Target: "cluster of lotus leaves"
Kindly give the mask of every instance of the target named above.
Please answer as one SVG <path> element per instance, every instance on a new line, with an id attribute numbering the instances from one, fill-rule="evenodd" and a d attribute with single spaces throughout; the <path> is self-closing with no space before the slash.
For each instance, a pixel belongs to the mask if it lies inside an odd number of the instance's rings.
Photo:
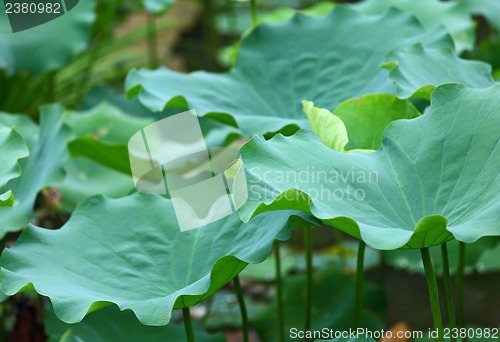
<path id="1" fill-rule="evenodd" d="M 480 62 L 462 60 L 454 54 L 454 43 L 444 27 L 436 26 L 426 30 L 412 15 L 393 8 L 376 15 L 367 15 L 340 4 L 323 17 L 298 14 L 284 23 L 259 26 L 242 41 L 235 69 L 223 74 L 200 72 L 181 74 L 167 69 L 131 71 L 127 79 L 127 96 L 137 96 L 147 108 L 157 112 L 169 107 L 196 109 L 197 113 L 236 127 L 246 136 L 282 131 L 285 127 L 306 128 L 289 137 L 278 134 L 269 141 L 258 135 L 241 149 L 249 187 L 249 199 L 239 212 L 199 229 L 180 233 L 170 198 L 139 194 L 118 199 L 96 196 L 83 201 L 60 230 L 47 230 L 29 224 L 13 248 L 4 251 L 0 260 L 2 289 L 9 295 L 30 289 L 50 298 L 57 316 L 67 323 L 79 322 L 88 313 L 113 303 L 122 310 L 131 309 L 143 325 L 165 325 L 170 321 L 172 309 L 198 304 L 236 276 L 249 263 L 260 263 L 269 255 L 274 240 L 287 240 L 290 235 L 290 220 L 311 215 L 379 249 L 416 248 L 430 247 L 453 239 L 471 243 L 486 235 L 500 235 L 500 177 L 500 86 L 493 86 L 490 66 Z M 37 160 L 66 159 L 66 143 L 76 137 L 62 120 L 63 110 L 57 106 L 43 107 L 40 126 L 30 123 L 18 126 L 31 154 L 28 158 L 25 145 L 5 117 L 0 117 L 0 140 L 12 144 L 12 154 L 2 155 L 8 168 L 0 174 L 0 185 L 12 181 L 14 197 L 24 199 L 23 204 L 12 202 L 11 194 L 0 194 L 0 203 L 14 208 L 0 208 L 0 215 L 7 227 L 2 233 L 23 228 L 30 220 L 37 191 L 47 185 L 63 182 L 64 171 L 55 163 L 37 164 Z M 309 109 L 313 116 L 304 114 L 302 100 L 312 100 L 316 106 L 335 114 L 341 126 L 342 152 L 328 148 L 311 130 L 323 124 L 321 120 L 307 120 L 321 111 Z M 305 172 L 325 173 L 331 177 L 299 182 L 271 176 Z M 70 146 L 71 152 L 90 157 L 84 144 L 86 131 L 81 131 Z M 431 98 L 431 107 L 422 116 L 407 97 Z M 148 1 L 150 12 L 164 11 L 172 1 Z M 349 187 L 359 195 L 353 200 L 337 197 Z M 15 182 L 19 174 L 18 160 L 24 175 L 30 182 Z M 51 68 L 41 64 L 33 73 Z M 370 154 L 358 149 L 378 150 Z M 433 72 L 416 72 L 419 67 Z"/>
<path id="2" fill-rule="evenodd" d="M 424 115 L 412 119 L 398 120 L 390 123 L 383 136 L 383 147 L 373 153 L 358 151 L 347 153 L 335 151 L 324 145 L 314 133 L 305 129 L 290 137 L 279 135 L 268 141 L 257 135 L 241 149 L 241 153 L 253 195 L 240 210 L 240 215 L 246 220 L 261 212 L 288 209 L 301 210 L 365 242 L 373 248 L 385 250 L 401 248 L 421 248 L 434 246 L 455 238 L 461 242 L 471 243 L 484 236 L 500 236 L 499 214 L 500 210 L 499 194 L 500 146 L 500 85 L 482 89 L 471 89 L 455 83 L 439 86 L 433 93 L 430 106 Z"/>

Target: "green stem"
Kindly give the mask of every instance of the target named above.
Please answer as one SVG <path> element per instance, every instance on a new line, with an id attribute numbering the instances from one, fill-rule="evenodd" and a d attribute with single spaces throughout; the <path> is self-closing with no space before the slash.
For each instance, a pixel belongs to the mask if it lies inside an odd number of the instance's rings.
<path id="1" fill-rule="evenodd" d="M 202 0 L 204 13 L 203 12 L 202 20 L 203 30 L 202 34 L 204 43 L 203 46 L 205 56 L 201 56 L 200 65 L 203 69 L 208 70 L 214 70 L 217 68 L 217 64 L 216 60 L 217 54 L 221 46 L 219 41 L 219 37 L 216 30 L 215 18 L 217 17 L 218 13 L 218 9 L 216 6 L 216 1 L 210 0 Z M 195 54 L 195 58 L 199 58 L 199 54 Z"/>
<path id="2" fill-rule="evenodd" d="M 258 26 L 257 13 L 257 11 L 256 0 L 250 0 L 250 5 L 252 21 L 252 27 L 255 28 Z"/>
<path id="3" fill-rule="evenodd" d="M 187 307 L 182 309 L 183 313 L 184 320 L 184 324 L 187 338 L 187 342 L 195 342 L 194 334 L 191 319 L 189 307 Z"/>
<path id="4" fill-rule="evenodd" d="M 236 276 L 233 280 L 240 308 L 242 319 L 243 341 L 245 342 L 249 342 L 249 334 L 248 319 L 246 307 L 242 289 L 240 281 L 238 276 Z"/>
<path id="5" fill-rule="evenodd" d="M 235 28 L 237 27 L 236 16 L 234 9 L 234 4 L 230 1 L 225 1 L 225 5 L 224 10 L 227 24 L 229 28 Z M 231 40 L 228 35 L 223 43 L 227 46 L 231 44 Z"/>
<path id="6" fill-rule="evenodd" d="M 153 14 L 146 14 L 147 22 L 147 37 L 148 53 L 149 65 L 151 69 L 156 69 L 159 64 L 158 52 L 157 39 L 157 35 L 156 20 Z"/>
<path id="7" fill-rule="evenodd" d="M 304 228 L 304 240 L 305 248 L 306 270 L 306 300 L 305 323 L 305 331 L 310 331 L 311 325 L 312 296 L 312 276 L 313 272 L 312 267 L 312 230 L 310 226 Z"/>
<path id="8" fill-rule="evenodd" d="M 335 229 L 333 230 L 334 234 L 334 238 L 337 245 L 339 249 L 340 256 L 343 257 L 344 257 L 344 247 L 342 231 L 339 230 L 339 229 Z"/>
<path id="9" fill-rule="evenodd" d="M 385 255 L 383 254 L 381 254 L 378 269 L 378 275 L 377 277 L 378 285 L 383 288 L 384 287 L 385 279 L 385 263 L 386 265 L 385 259 Z"/>
<path id="10" fill-rule="evenodd" d="M 274 244 L 275 257 L 276 273 L 276 286 L 278 306 L 278 312 L 279 334 L 279 342 L 285 342 L 284 327 L 284 318 L 283 295 L 282 291 L 281 272 L 280 248 L 280 241 L 276 240 Z"/>
<path id="11" fill-rule="evenodd" d="M 440 305 L 439 300 L 439 295 L 436 278 L 434 272 L 430 255 L 428 248 L 421 248 L 421 254 L 427 280 L 429 292 L 431 306 L 432 316 L 433 316 L 434 328 L 438 331 L 438 335 L 437 342 L 444 342 L 443 333 L 443 325 L 441 315 Z"/>
<path id="12" fill-rule="evenodd" d="M 446 303 L 448 315 L 448 321 L 450 329 L 456 328 L 455 308 L 454 307 L 450 276 L 449 268 L 449 264 L 447 243 L 441 244 L 441 249 L 443 264 L 443 278 L 445 294 Z M 457 342 L 457 338 L 451 337 L 451 342 Z"/>
<path id="13" fill-rule="evenodd" d="M 75 86 L 74 94 L 78 94 L 76 97 L 75 102 L 68 104 L 75 106 L 80 103 L 81 103 L 85 96 L 89 91 L 92 75 L 93 67 L 96 63 L 96 55 L 97 43 L 96 41 L 90 49 L 91 52 L 88 55 L 88 60 L 87 65 L 83 71 L 82 71 L 80 80 Z"/>
<path id="14" fill-rule="evenodd" d="M 462 242 L 459 242 L 459 255 L 458 266 L 456 276 L 457 301 L 458 313 L 458 325 L 461 329 L 465 327 L 465 314 L 464 291 L 464 272 L 465 266 L 466 248 L 466 244 Z"/>
<path id="15" fill-rule="evenodd" d="M 360 328 L 361 324 L 362 304 L 363 294 L 364 272 L 364 261 L 365 249 L 366 245 L 364 241 L 360 240 L 358 246 L 357 264 L 356 275 L 355 298 L 355 310 L 354 325 L 354 329 Z"/>

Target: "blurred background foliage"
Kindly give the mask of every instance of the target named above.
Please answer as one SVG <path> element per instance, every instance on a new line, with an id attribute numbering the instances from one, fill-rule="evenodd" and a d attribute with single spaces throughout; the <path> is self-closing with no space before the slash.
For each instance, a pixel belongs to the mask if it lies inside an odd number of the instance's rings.
<path id="1" fill-rule="evenodd" d="M 57 102 L 65 112 L 65 124 L 72 128 L 74 136 L 64 138 L 60 135 L 52 140 L 68 142 L 71 155 L 63 166 L 68 177 L 51 183 L 57 188 L 46 188 L 49 180 L 39 179 L 41 187 L 27 197 L 33 197 L 36 223 L 45 227 L 58 228 L 64 223 L 82 198 L 92 193 L 103 193 L 112 197 L 124 196 L 134 189 L 129 176 L 88 159 L 78 158 L 78 140 L 97 135 L 101 143 L 111 146 L 124 143 L 131 134 L 153 120 L 175 113 L 172 109 L 153 114 L 135 99 L 127 101 L 124 95 L 124 80 L 132 68 L 156 68 L 166 65 L 169 69 L 185 72 L 200 70 L 219 72 L 229 71 L 234 64 L 240 40 L 252 30 L 248 2 L 227 0 L 81 0 L 81 5 L 63 18 L 13 37 L 3 13 L 0 23 L 0 112 L 28 114 L 34 121 L 16 123 L 30 145 L 40 138 L 52 141 L 36 123 L 40 121 L 40 105 Z M 120 313 L 114 308 L 100 310 L 73 327 L 60 322 L 49 308 L 43 316 L 46 304 L 42 298 L 30 293 L 18 295 L 8 299 L 0 293 L 0 341 L 95 341 L 130 340 L 156 341 L 168 331 L 171 341 L 184 340 L 184 328 L 173 325 L 160 328 L 142 327 L 130 312 Z M 384 292 L 386 300 L 367 303 L 366 316 L 374 330 L 398 324 L 401 316 L 408 319 L 403 323 L 414 329 L 424 329 L 431 325 L 427 313 L 426 290 L 423 269 L 418 251 L 398 251 L 387 253 L 368 249 L 366 253 L 367 278 L 373 283 L 366 288 L 367 293 Z M 315 294 L 336 290 L 333 302 L 326 302 L 314 297 L 314 321 L 319 326 L 347 327 L 350 323 L 342 322 L 342 316 L 352 308 L 339 302 L 351 295 L 354 279 L 356 245 L 346 236 L 323 229 L 315 231 L 315 250 L 313 264 L 316 269 Z M 500 297 L 494 288 L 500 281 L 500 241 L 495 237 L 472 245 L 467 260 L 468 321 L 481 326 L 492 326 L 500 322 Z M 475 36 L 470 49 L 461 51 L 462 58 L 480 60 L 492 65 L 494 78 L 500 81 L 500 6 L 497 0 L 456 0 L 457 8 L 470 18 Z M 247 267 L 242 274 L 255 341 L 276 341 L 272 325 L 275 312 L 273 298 L 274 263 L 272 255 L 264 263 Z M 225 331 L 215 335 L 200 335 L 200 341 L 238 341 L 241 337 L 237 301 L 228 284 L 224 289 L 192 310 L 195 318 L 202 319 L 194 325 L 196 330 Z M 296 231 L 282 252 L 286 288 L 287 325 L 294 326 L 301 309 L 304 265 L 301 232 Z M 276 23 L 290 19 L 298 10 L 313 15 L 326 14 L 336 3 L 353 1 L 280 0 L 257 1 L 259 23 Z M 208 144 L 218 145 L 237 140 L 239 133 L 207 118 L 200 118 Z M 12 246 L 19 233 L 9 233 L 2 241 L 2 248 Z M 64 39 L 53 41 L 53 30 L 65 32 Z M 451 242 L 451 260 L 456 260 L 457 246 Z M 233 131 L 234 138 L 220 141 L 220 136 L 226 136 Z M 438 266 L 441 258 L 437 249 L 433 256 Z M 226 130 L 225 134 L 208 134 L 215 130 Z M 110 329 L 120 333 L 106 337 Z M 340 285 L 330 289 L 332 282 Z M 173 321 L 181 322 L 178 314 Z M 452 273 L 457 265 L 451 263 Z M 485 298 L 484 293 L 495 294 Z"/>
<path id="2" fill-rule="evenodd" d="M 117 101 L 119 97 L 112 95 L 122 92 L 124 79 L 131 69 L 144 67 L 155 68 L 164 65 L 173 70 L 186 72 L 200 70 L 219 72 L 229 70 L 234 63 L 239 39 L 251 30 L 251 20 L 248 9 L 248 2 L 225 0 L 140 1 L 134 0 L 87 0 L 71 18 L 59 20 L 34 29 L 40 32 L 16 36 L 18 42 L 13 42 L 5 19 L 0 25 L 0 47 L 14 45 L 14 55 L 9 57 L 16 60 L 14 65 L 3 52 L 0 56 L 4 66 L 0 74 L 0 111 L 29 113 L 33 117 L 37 117 L 39 104 L 57 102 L 67 108 L 74 109 L 87 108 L 102 100 Z M 461 56 L 471 59 L 483 60 L 493 66 L 495 77 L 500 77 L 500 62 L 498 56 L 500 49 L 500 37 L 496 18 L 485 17 L 477 7 L 462 11 L 473 19 L 477 36 L 472 51 L 464 51 Z M 334 2 L 309 0 L 268 0 L 258 2 L 258 18 L 260 23 L 276 23 L 291 18 L 297 9 L 309 14 L 325 14 L 334 6 Z M 63 30 L 68 33 L 64 41 L 50 42 L 51 30 Z M 32 44 L 31 37 L 36 37 L 37 44 Z M 59 53 L 54 57 L 53 45 Z M 364 12 L 373 13 L 373 8 Z M 78 16 L 78 26 L 74 20 Z"/>

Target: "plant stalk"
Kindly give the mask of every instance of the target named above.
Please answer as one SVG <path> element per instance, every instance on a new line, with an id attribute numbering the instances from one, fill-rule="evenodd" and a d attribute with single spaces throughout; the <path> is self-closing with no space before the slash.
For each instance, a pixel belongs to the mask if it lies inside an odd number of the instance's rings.
<path id="1" fill-rule="evenodd" d="M 364 269 L 364 261 L 365 249 L 366 245 L 364 241 L 360 240 L 358 246 L 357 262 L 356 275 L 355 298 L 355 308 L 354 325 L 354 329 L 360 328 L 361 326 L 362 307 L 363 297 Z"/>
<path id="2" fill-rule="evenodd" d="M 190 312 L 189 307 L 186 307 L 182 309 L 183 313 L 185 330 L 186 332 L 187 342 L 195 342 L 194 334 L 193 329 Z"/>
<path id="3" fill-rule="evenodd" d="M 159 65 L 159 63 L 157 37 L 156 19 L 153 14 L 146 14 L 147 22 L 147 37 L 148 53 L 149 65 L 151 69 L 156 69 Z"/>
<path id="4" fill-rule="evenodd" d="M 438 331 L 438 337 L 436 341 L 440 342 L 444 342 L 443 333 L 443 326 L 440 307 L 439 299 L 439 295 L 437 283 L 431 260 L 430 254 L 428 248 L 421 248 L 421 254 L 427 280 L 429 292 L 431 308 L 433 319 L 434 324 L 434 328 Z"/>
<path id="5" fill-rule="evenodd" d="M 456 274 L 457 303 L 458 315 L 458 327 L 463 328 L 465 327 L 465 310 L 464 287 L 464 272 L 465 266 L 466 248 L 466 244 L 462 242 L 459 242 L 459 255 L 458 266 Z"/>
<path id="6" fill-rule="evenodd" d="M 343 238 L 342 231 L 338 230 L 339 229 L 335 229 L 333 230 L 334 234 L 334 238 L 338 248 L 340 258 L 340 262 L 343 267 L 346 256 L 343 240 Z"/>
<path id="7" fill-rule="evenodd" d="M 453 300 L 453 296 L 450 277 L 449 266 L 449 262 L 447 244 L 446 242 L 441 245 L 441 251 L 443 263 L 443 278 L 445 294 L 446 303 L 448 316 L 448 320 L 449 328 L 452 329 L 456 328 L 456 323 L 455 310 Z M 451 335 L 451 341 L 454 342 L 458 340 Z"/>
<path id="8" fill-rule="evenodd" d="M 239 276 L 236 276 L 233 280 L 234 285 L 236 292 L 241 313 L 242 321 L 243 338 L 243 342 L 249 342 L 249 332 L 248 319 L 246 307 L 243 292 L 239 278 Z"/>
<path id="9" fill-rule="evenodd" d="M 255 28 L 258 26 L 257 13 L 257 11 L 256 0 L 250 0 L 250 6 L 252 22 L 252 27 Z"/>
<path id="10" fill-rule="evenodd" d="M 202 35 L 203 35 L 204 46 L 203 46 L 205 55 L 206 56 L 199 61 L 204 65 L 199 64 L 206 70 L 211 70 L 216 69 L 217 66 L 216 57 L 221 45 L 219 41 L 219 37 L 216 31 L 215 24 L 215 19 L 218 14 L 217 10 L 216 2 L 212 0 L 202 0 L 204 13 L 202 19 L 203 31 Z M 199 57 L 198 55 L 195 57 Z"/>
<path id="11" fill-rule="evenodd" d="M 312 279 L 313 275 L 312 258 L 312 251 L 313 247 L 312 238 L 312 230 L 310 226 L 306 226 L 308 227 L 304 227 L 304 240 L 305 248 L 306 270 L 306 300 L 305 323 L 305 331 L 310 331 L 311 325 L 312 296 Z"/>
<path id="12" fill-rule="evenodd" d="M 385 255 L 381 253 L 378 269 L 377 281 L 379 286 L 383 288 L 384 287 L 385 279 L 385 263 L 386 265 L 385 259 Z"/>
<path id="13" fill-rule="evenodd" d="M 275 260 L 276 272 L 276 276 L 275 280 L 276 282 L 276 287 L 278 307 L 279 340 L 281 342 L 285 342 L 284 327 L 284 316 L 283 297 L 283 293 L 281 277 L 281 270 L 280 247 L 280 241 L 276 240 L 274 243 Z"/>

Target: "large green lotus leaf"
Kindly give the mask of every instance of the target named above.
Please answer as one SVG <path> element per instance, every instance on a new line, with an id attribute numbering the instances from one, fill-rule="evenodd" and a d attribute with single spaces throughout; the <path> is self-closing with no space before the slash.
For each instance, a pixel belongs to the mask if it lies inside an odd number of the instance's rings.
<path id="1" fill-rule="evenodd" d="M 77 204 L 87 197 L 97 194 L 102 194 L 113 198 L 122 197 L 130 193 L 135 188 L 130 173 L 130 166 L 126 144 L 132 135 L 154 121 L 150 118 L 141 118 L 129 115 L 113 105 L 103 103 L 83 112 L 71 112 L 65 118 L 65 123 L 72 129 L 76 136 L 68 145 L 69 150 L 72 156 L 65 161 L 64 166 L 67 175 L 62 182 L 56 186 L 60 189 L 62 200 L 61 209 L 69 212 L 73 211 Z"/>
<path id="2" fill-rule="evenodd" d="M 1 149 L 0 159 L 3 159 L 0 164 L 5 166 L 0 173 L 0 207 L 12 207 L 14 203 L 14 195 L 12 190 L 7 189 L 7 183 L 10 179 L 18 177 L 21 173 L 20 165 L 16 161 L 14 166 L 12 159 L 16 153 L 20 153 L 19 157 L 23 158 L 29 155 L 29 151 L 28 146 L 33 147 L 38 137 L 38 127 L 29 117 L 22 115 L 16 115 L 0 113 L 0 130 L 4 135 L 6 127 L 12 127 L 12 137 L 3 137 L 6 144 L 3 148 L 4 144 L 0 143 L 0 151 Z M 13 167 L 9 171 L 9 164 Z"/>
<path id="3" fill-rule="evenodd" d="M 165 117 L 182 112 L 183 110 L 172 108 L 163 112 L 152 112 L 141 104 L 137 97 L 128 101 L 124 93 L 116 92 L 112 89 L 106 86 L 94 86 L 86 95 L 82 104 L 82 109 L 89 110 L 94 108 L 104 102 L 114 106 L 117 108 L 130 115 L 141 117 L 153 118 L 157 120 L 163 119 Z"/>
<path id="4" fill-rule="evenodd" d="M 130 193 L 134 188 L 133 180 L 131 176 L 127 144 L 132 135 L 155 121 L 152 117 L 143 117 L 152 114 L 139 103 L 135 106 L 118 102 L 117 104 L 102 103 L 82 112 L 72 112 L 65 117 L 65 121 L 72 129 L 77 137 L 67 144 L 72 157 L 67 159 L 64 165 L 67 175 L 62 184 L 58 184 L 62 197 L 62 209 L 71 212 L 81 200 L 91 195 L 102 194 L 113 198 L 122 197 Z M 227 136 L 240 137 L 236 129 L 221 124 L 207 118 L 201 118 L 201 124 L 207 146 L 223 146 Z M 105 98 L 119 100 L 120 97 L 108 92 Z M 149 112 L 134 115 L 128 113 L 137 114 L 140 110 Z"/>
<path id="5" fill-rule="evenodd" d="M 72 10 L 49 22 L 24 31 L 12 33 L 3 2 L 0 6 L 0 46 L 7 51 L 0 55 L 0 66 L 6 69 L 8 74 L 26 71 L 33 74 L 39 74 L 51 70 L 59 69 L 67 64 L 73 57 L 87 48 L 90 40 L 90 28 L 95 19 L 94 6 L 94 0 L 80 1 Z"/>
<path id="6" fill-rule="evenodd" d="M 104 143 L 91 136 L 85 136 L 72 141 L 68 143 L 68 149 L 73 157 L 85 157 L 109 168 L 125 174 L 131 174 L 130 163 L 128 159 L 128 152 L 124 143 L 120 144 L 110 144 Z"/>
<path id="7" fill-rule="evenodd" d="M 184 74 L 163 68 L 153 71 L 143 69 L 130 71 L 126 81 L 127 94 L 129 98 L 137 96 L 144 105 L 154 111 L 160 111 L 167 107 L 194 108 L 201 117 L 206 114 L 228 124 L 238 125 L 245 135 L 278 131 L 285 126 L 292 125 L 308 128 L 308 123 L 302 109 L 301 101 L 306 99 L 314 102 L 317 107 L 332 110 L 344 100 L 370 93 L 386 93 L 395 94 L 395 86 L 387 77 L 388 71 L 379 67 L 384 57 L 390 50 L 409 46 L 419 42 L 432 47 L 454 46 L 444 29 L 437 28 L 427 33 L 410 14 L 392 9 L 380 15 L 368 16 L 344 6 L 336 6 L 329 14 L 322 16 L 295 15 L 291 20 L 273 25 L 261 25 L 242 41 L 236 65 L 232 71 L 222 74 L 208 73 L 202 71 Z"/>
<path id="8" fill-rule="evenodd" d="M 135 117 L 122 112 L 116 107 L 107 104 L 103 104 L 85 112 L 74 112 L 64 120 L 72 129 L 78 138 L 69 143 L 68 146 L 71 155 L 75 157 L 85 157 L 107 167 L 121 172 L 127 174 L 131 175 L 127 144 L 132 136 L 146 126 L 154 122 L 151 119 Z"/>
<path id="9" fill-rule="evenodd" d="M 34 202 L 39 191 L 46 187 L 57 184 L 62 181 L 65 175 L 63 164 L 68 154 L 66 146 L 67 141 L 71 139 L 71 130 L 63 124 L 63 108 L 55 105 L 41 107 L 39 132 L 31 121 L 15 117 L 11 119 L 1 115 L 0 120 L 17 121 L 21 126 L 16 126 L 23 136 L 28 137 L 27 141 L 30 152 L 29 157 L 19 161 L 22 172 L 20 177 L 13 179 L 7 183 L 7 188 L 13 191 L 15 198 L 14 205 L 10 207 L 0 207 L 0 237 L 8 232 L 20 230 L 26 226 L 33 217 Z M 27 136 L 29 132 L 35 133 L 34 136 Z"/>
<path id="10" fill-rule="evenodd" d="M 117 198 L 126 196 L 135 190 L 134 184 L 131 176 L 115 170 L 106 167 L 86 158 L 78 158 L 70 157 L 65 161 L 64 166 L 66 176 L 62 182 L 56 185 L 60 192 L 61 198 L 61 205 L 57 208 L 67 212 L 72 212 L 81 201 L 90 196 L 98 194 L 102 194 L 111 198 Z"/>
<path id="11" fill-rule="evenodd" d="M 354 311 L 355 283 L 355 276 L 351 273 L 347 273 L 339 266 L 319 271 L 313 277 L 311 331 L 321 332 L 325 328 L 335 331 L 347 331 L 352 327 Z M 304 324 L 306 300 L 306 275 L 283 278 L 283 293 L 285 329 L 287 333 L 284 341 L 294 341 L 300 338 L 293 338 L 291 328 L 304 331 Z M 385 327 L 381 317 L 385 312 L 385 298 L 382 290 L 368 282 L 364 288 L 363 299 L 364 297 L 361 326 L 372 331 L 378 331 Z M 266 311 L 250 318 L 253 326 L 259 334 L 262 340 L 272 342 L 279 341 L 278 329 L 278 305 L 275 299 Z M 328 338 L 333 337 L 328 335 L 310 336 L 310 337 L 321 338 Z"/>
<path id="12" fill-rule="evenodd" d="M 320 139 L 325 146 L 339 152 L 356 151 L 372 152 L 382 147 L 383 132 L 391 122 L 400 119 L 411 119 L 417 117 L 421 114 L 410 101 L 397 99 L 394 95 L 384 94 L 371 94 L 347 100 L 340 104 L 333 113 L 328 110 L 315 107 L 311 101 L 303 101 L 304 111 L 309 120 L 312 130 Z"/>
<path id="13" fill-rule="evenodd" d="M 174 324 L 170 324 L 165 327 L 157 327 L 145 326 L 139 323 L 131 311 L 120 312 L 117 307 L 111 306 L 92 313 L 87 316 L 83 321 L 77 324 L 67 324 L 60 321 L 50 309 L 46 310 L 44 318 L 46 332 L 50 337 L 48 342 L 153 342 L 163 341 L 187 342 L 184 325 Z M 222 333 L 214 334 L 209 334 L 205 331 L 199 321 L 193 321 L 193 327 L 196 340 L 202 342 L 225 342 L 226 339 Z"/>
<path id="14" fill-rule="evenodd" d="M 65 118 L 65 122 L 75 131 L 76 139 L 71 141 L 68 146 L 72 156 L 66 160 L 64 166 L 67 175 L 62 183 L 57 185 L 60 191 L 62 199 L 60 209 L 70 212 L 85 198 L 99 193 L 112 198 L 123 197 L 135 189 L 130 172 L 130 168 L 127 143 L 133 134 L 154 121 L 175 113 L 162 112 L 156 115 L 145 108 L 138 102 L 127 101 L 123 95 L 112 93 L 109 89 L 101 87 L 92 92 L 92 98 L 88 98 L 86 102 L 87 109 L 82 112 L 72 112 Z M 207 118 L 200 118 L 200 123 L 207 146 L 219 147 L 240 136 L 237 129 Z"/>
<path id="15" fill-rule="evenodd" d="M 71 128 L 77 137 L 81 137 L 90 135 L 97 140 L 112 143 L 116 143 L 127 142 L 137 131 L 154 122 L 151 118 L 142 118 L 130 115 L 121 110 L 115 106 L 107 103 L 102 103 L 93 108 L 80 112 L 72 112 L 65 117 L 65 121 Z"/>
<path id="16" fill-rule="evenodd" d="M 460 7 L 459 8 L 472 14 L 477 15 L 482 15 L 486 17 L 492 26 L 493 26 L 500 30 L 500 2 L 496 0 L 456 0 Z"/>
<path id="17" fill-rule="evenodd" d="M 395 50 L 388 54 L 384 63 L 384 67 L 390 70 L 389 78 L 397 84 L 397 95 L 402 98 L 415 97 L 429 99 L 433 90 L 439 85 L 447 83 L 459 83 L 471 88 L 487 88 L 495 83 L 491 75 L 492 69 L 490 65 L 483 62 L 466 60 L 460 58 L 449 48 L 434 49 L 425 47 L 421 44 L 417 44 L 408 48 Z"/>
<path id="18" fill-rule="evenodd" d="M 10 180 L 17 177 L 22 173 L 18 163 L 19 159 L 27 157 L 29 155 L 29 151 L 25 141 L 15 128 L 11 128 L 0 123 L 0 166 L 1 164 L 0 173 L 0 207 L 5 206 L 12 206 L 13 202 L 13 195 L 11 190 L 6 188 L 6 183 Z"/>
<path id="19" fill-rule="evenodd" d="M 352 6 L 356 9 L 367 14 L 376 14 L 381 13 L 391 7 L 400 9 L 406 11 L 415 15 L 425 28 L 429 29 L 437 25 L 443 25 L 448 29 L 454 40 L 456 49 L 459 53 L 465 50 L 473 50 L 475 39 L 475 26 L 474 22 L 468 13 L 464 11 L 454 1 L 444 2 L 437 0 L 422 0 L 418 1 L 408 0 L 367 0 Z"/>
<path id="20" fill-rule="evenodd" d="M 167 108 L 163 111 L 159 112 L 152 112 L 141 104 L 137 97 L 128 101 L 123 93 L 115 93 L 107 87 L 100 86 L 92 89 L 87 95 L 82 106 L 87 109 L 91 109 L 102 102 L 105 101 L 115 106 L 120 109 L 125 113 L 134 116 L 152 118 L 156 120 L 160 120 L 168 116 L 178 114 L 185 111 L 185 109 L 177 108 Z M 223 124 L 217 121 L 202 116 L 199 121 L 207 147 L 217 147 L 224 146 L 228 143 L 242 136 L 242 134 L 237 128 Z"/>
<path id="21" fill-rule="evenodd" d="M 160 326 L 170 322 L 172 308 L 180 308 L 196 304 L 209 296 L 233 278 L 249 263 L 260 263 L 269 255 L 274 239 L 284 240 L 289 238 L 291 232 L 288 221 L 293 212 L 270 213 L 259 216 L 247 224 L 242 223 L 237 213 L 202 228 L 181 232 L 177 223 L 171 200 L 162 197 L 136 193 L 131 196 L 113 200 L 100 196 L 91 197 L 80 204 L 66 225 L 59 230 L 48 230 L 30 225 L 22 234 L 14 247 L 3 252 L 0 262 L 2 266 L 1 275 L 2 289 L 8 294 L 34 289 L 40 294 L 49 297 L 59 318 L 68 323 L 78 322 L 90 311 L 114 303 L 122 309 L 132 309 L 142 324 Z"/>
<path id="22" fill-rule="evenodd" d="M 340 153 L 325 147 L 311 131 L 301 131 L 289 139 L 279 135 L 269 141 L 257 136 L 244 146 L 241 151 L 249 185 L 249 200 L 239 211 L 245 220 L 262 211 L 285 209 L 302 210 L 364 241 L 375 249 L 417 248 L 429 247 L 455 238 L 464 242 L 471 243 L 484 236 L 500 236 L 500 183 L 498 179 L 500 164 L 500 85 L 484 89 L 469 89 L 460 85 L 452 84 L 438 87 L 433 94 L 431 105 L 426 114 L 411 120 L 399 120 L 391 123 L 384 133 L 383 148 L 374 153 Z"/>
<path id="23" fill-rule="evenodd" d="M 37 141 L 39 137 L 39 128 L 37 124 L 29 117 L 25 115 L 4 113 L 0 112 L 0 123 L 8 127 L 13 127 L 19 132 L 26 142 L 29 150 L 32 150 Z"/>

